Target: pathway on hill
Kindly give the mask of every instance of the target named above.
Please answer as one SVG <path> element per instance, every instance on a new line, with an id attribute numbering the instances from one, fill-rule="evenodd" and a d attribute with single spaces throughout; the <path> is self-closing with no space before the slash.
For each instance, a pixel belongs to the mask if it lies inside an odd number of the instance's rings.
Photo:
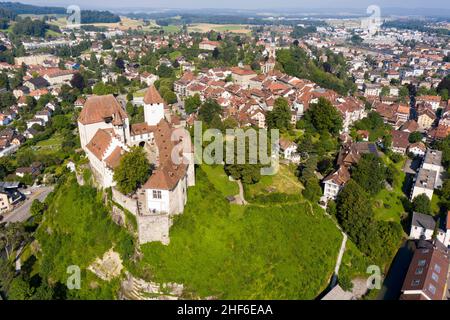
<path id="1" fill-rule="evenodd" d="M 241 180 L 236 180 L 237 183 L 239 188 L 239 200 L 240 204 L 245 205 L 249 204 L 248 203 L 245 199 L 244 193 L 244 189 Z"/>

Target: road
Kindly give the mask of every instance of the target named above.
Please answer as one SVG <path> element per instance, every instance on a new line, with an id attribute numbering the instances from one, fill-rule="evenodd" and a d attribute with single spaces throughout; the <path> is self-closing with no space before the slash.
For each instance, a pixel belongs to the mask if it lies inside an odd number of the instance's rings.
<path id="1" fill-rule="evenodd" d="M 37 199 L 42 202 L 52 190 L 53 192 L 53 186 L 43 186 L 39 187 L 34 187 L 27 189 L 32 192 L 22 204 L 9 213 L 5 214 L 4 218 L 2 222 L 18 222 L 18 221 L 22 222 L 27 220 L 31 216 L 30 211 L 31 205 L 33 200 Z"/>

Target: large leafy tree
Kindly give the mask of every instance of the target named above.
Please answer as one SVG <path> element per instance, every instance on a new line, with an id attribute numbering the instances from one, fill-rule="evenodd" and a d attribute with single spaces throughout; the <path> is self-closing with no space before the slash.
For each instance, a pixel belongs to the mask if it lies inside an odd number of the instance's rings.
<path id="1" fill-rule="evenodd" d="M 201 100 L 199 94 L 195 94 L 194 96 L 190 96 L 185 99 L 184 104 L 185 110 L 187 114 L 190 114 L 197 111 L 201 104 Z"/>
<path id="2" fill-rule="evenodd" d="M 371 203 L 366 199 L 368 198 L 366 193 L 354 180 L 350 180 L 338 195 L 336 202 L 337 213 L 336 215 L 339 222 L 343 229 L 354 242 L 360 247 L 367 247 L 368 241 L 369 243 L 372 229 L 372 224 L 374 215 L 372 209 Z"/>
<path id="3" fill-rule="evenodd" d="M 342 127 L 342 118 L 340 114 L 336 108 L 332 105 L 330 101 L 322 97 L 320 97 L 317 103 L 310 104 L 309 108 L 305 114 L 306 121 L 310 123 L 318 132 L 327 131 L 333 134 L 338 134 Z"/>
<path id="4" fill-rule="evenodd" d="M 214 100 L 213 99 L 209 99 L 200 107 L 199 112 L 199 116 L 200 120 L 204 121 L 208 126 L 211 124 L 216 115 L 219 115 L 222 109 L 220 105 Z"/>
<path id="5" fill-rule="evenodd" d="M 386 178 L 386 168 L 380 158 L 370 153 L 371 154 L 364 154 L 352 172 L 352 176 L 355 181 L 368 193 L 372 195 L 376 194 L 383 188 Z"/>
<path id="6" fill-rule="evenodd" d="M 424 194 L 420 194 L 414 198 L 412 202 L 414 211 L 417 212 L 430 215 L 432 214 L 431 202 L 429 198 Z"/>
<path id="7" fill-rule="evenodd" d="M 0 253 L 4 251 L 6 253 L 6 257 L 9 259 L 11 255 L 14 250 L 18 249 L 21 244 L 29 239 L 29 234 L 26 232 L 24 224 L 20 222 L 15 222 L 7 225 L 5 224 L 0 225 Z"/>
<path id="8" fill-rule="evenodd" d="M 267 124 L 269 129 L 278 129 L 283 131 L 291 129 L 291 110 L 289 106 L 288 101 L 284 98 L 280 97 L 275 100 L 274 106 L 273 110 L 267 113 Z"/>
<path id="9" fill-rule="evenodd" d="M 118 190 L 125 194 L 129 194 L 135 192 L 148 178 L 152 172 L 150 164 L 143 149 L 140 147 L 134 147 L 121 158 L 119 166 L 115 169 L 114 174 L 114 179 L 117 183 Z"/>

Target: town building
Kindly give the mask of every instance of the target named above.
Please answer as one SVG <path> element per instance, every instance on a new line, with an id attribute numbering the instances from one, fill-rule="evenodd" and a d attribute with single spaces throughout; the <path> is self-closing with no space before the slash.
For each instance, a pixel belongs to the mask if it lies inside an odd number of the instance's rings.
<path id="1" fill-rule="evenodd" d="M 126 207 L 130 203 L 134 203 L 129 210 L 137 216 L 139 241 L 143 243 L 154 241 L 160 241 L 165 244 L 169 243 L 169 229 L 172 223 L 173 216 L 182 213 L 187 200 L 187 188 L 195 184 L 193 155 L 190 149 L 186 153 L 186 144 L 190 145 L 190 141 L 184 141 L 183 130 L 177 129 L 170 122 L 170 117 L 165 111 L 165 103 L 153 85 L 148 88 L 144 97 L 144 116 L 145 122 L 130 126 L 127 113 L 119 103 L 112 95 L 100 96 L 92 96 L 87 99 L 78 119 L 78 123 L 81 145 L 88 157 L 93 174 L 97 183 L 103 188 L 112 187 L 115 199 Z M 136 193 L 135 198 L 120 194 L 115 188 L 114 170 L 120 163 L 121 158 L 133 146 L 142 146 L 155 169 L 146 183 Z M 173 158 L 175 154 L 180 158 L 178 164 Z"/>

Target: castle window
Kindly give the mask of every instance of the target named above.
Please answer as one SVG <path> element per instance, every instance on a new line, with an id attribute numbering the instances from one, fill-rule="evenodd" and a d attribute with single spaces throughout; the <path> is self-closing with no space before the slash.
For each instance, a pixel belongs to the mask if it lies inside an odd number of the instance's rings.
<path id="1" fill-rule="evenodd" d="M 153 198 L 156 199 L 161 199 L 162 197 L 161 191 L 159 190 L 153 190 Z"/>

